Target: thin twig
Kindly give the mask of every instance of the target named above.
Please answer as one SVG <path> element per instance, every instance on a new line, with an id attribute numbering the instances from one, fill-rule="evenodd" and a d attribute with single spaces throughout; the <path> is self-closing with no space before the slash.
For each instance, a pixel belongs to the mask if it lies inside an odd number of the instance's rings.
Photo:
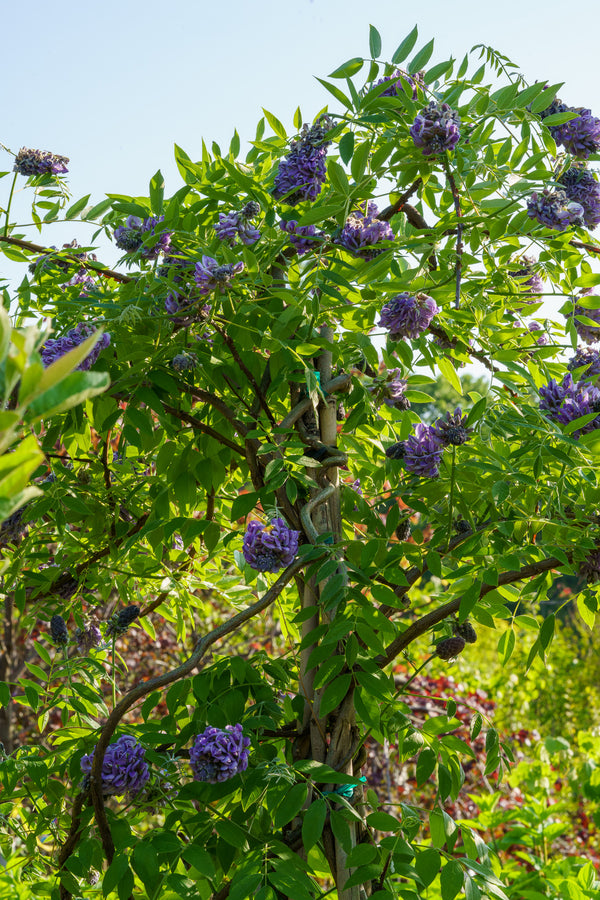
<path id="1" fill-rule="evenodd" d="M 447 156 L 444 156 L 444 166 L 447 178 L 450 186 L 457 218 L 457 229 L 455 275 L 456 284 L 455 293 L 455 308 L 460 309 L 461 284 L 462 270 L 462 257 L 464 247 L 462 237 L 463 232 L 462 217 L 462 211 L 460 201 L 460 196 L 457 189 L 455 180 L 449 164 Z"/>
<path id="2" fill-rule="evenodd" d="M 270 422 L 274 425 L 275 421 L 274 417 L 268 405 L 259 385 L 250 369 L 246 365 L 242 359 L 232 339 L 227 332 L 213 321 L 213 327 L 220 335 L 237 363 L 242 371 L 247 377 L 255 392 L 255 397 L 260 403 Z"/>
<path id="3" fill-rule="evenodd" d="M 391 662 L 418 637 L 425 633 L 434 626 L 459 610 L 462 597 L 459 596 L 425 615 L 412 624 L 389 644 L 384 653 L 375 658 L 375 662 L 379 668 L 383 669 Z M 526 579 L 550 570 L 563 566 L 564 562 L 555 557 L 550 558 L 526 565 L 517 570 L 509 571 L 501 574 L 498 579 L 498 586 L 507 584 Z M 489 592 L 495 590 L 496 586 L 483 584 L 480 589 L 479 600 Z"/>
<path id="4" fill-rule="evenodd" d="M 213 438 L 220 443 L 225 445 L 235 452 L 244 457 L 245 455 L 243 448 L 239 445 L 225 437 L 211 427 L 206 425 L 198 419 L 190 414 L 163 403 L 164 408 L 166 412 L 184 422 L 188 423 L 195 429 Z"/>
<path id="5" fill-rule="evenodd" d="M 70 262 L 74 263 L 81 268 L 84 268 L 122 283 L 128 283 L 137 280 L 130 276 L 127 276 L 113 270 L 96 265 L 93 263 L 72 255 L 61 255 L 61 259 L 63 258 Z M 20 239 L 7 236 L 0 236 L 0 241 L 16 246 L 34 253 L 46 255 L 56 254 L 58 252 L 53 248 L 46 248 L 36 244 Z"/>

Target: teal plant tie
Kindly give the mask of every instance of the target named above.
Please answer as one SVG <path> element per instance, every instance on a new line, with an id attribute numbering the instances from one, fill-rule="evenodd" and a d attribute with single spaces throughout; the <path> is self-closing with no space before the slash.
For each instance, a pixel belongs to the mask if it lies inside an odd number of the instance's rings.
<path id="1" fill-rule="evenodd" d="M 339 785 L 332 791 L 327 791 L 323 792 L 323 797 L 333 795 L 337 795 L 349 800 L 352 799 L 354 790 L 357 785 L 347 784 Z M 362 783 L 366 783 L 366 776 L 361 776 L 359 780 Z"/>

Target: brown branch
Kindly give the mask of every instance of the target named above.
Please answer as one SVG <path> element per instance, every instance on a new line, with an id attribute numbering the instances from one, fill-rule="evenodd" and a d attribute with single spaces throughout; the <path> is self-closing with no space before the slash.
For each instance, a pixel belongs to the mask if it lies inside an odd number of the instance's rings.
<path id="1" fill-rule="evenodd" d="M 384 221 L 388 221 L 396 214 L 401 211 L 403 211 L 407 200 L 422 186 L 422 178 L 418 177 L 413 183 L 395 202 L 387 207 L 381 212 L 378 214 L 377 218 Z M 419 226 L 422 227 L 428 227 L 425 223 L 425 226 Z"/>
<path id="2" fill-rule="evenodd" d="M 457 597 L 423 616 L 412 624 L 392 641 L 385 650 L 384 654 L 380 654 L 375 660 L 376 664 L 382 669 L 391 662 L 418 637 L 422 635 L 435 625 L 459 610 L 462 597 Z M 555 556 L 550 558 L 526 565 L 517 570 L 509 571 L 501 574 L 498 579 L 498 586 L 529 578 L 555 568 L 560 568 L 564 563 Z M 496 586 L 482 585 L 479 595 L 479 600 L 489 592 L 495 590 Z"/>
<path id="3" fill-rule="evenodd" d="M 87 794 L 81 791 L 75 798 L 73 806 L 70 830 L 65 842 L 62 846 L 58 859 L 58 871 L 60 877 L 60 872 L 68 858 L 72 855 L 81 837 L 81 814 Z M 72 895 L 65 886 L 60 884 L 60 900 L 71 900 Z"/>
<path id="4" fill-rule="evenodd" d="M 195 429 L 211 437 L 240 455 L 245 457 L 244 449 L 239 445 L 220 434 L 215 430 L 201 422 L 200 420 L 190 414 L 186 413 L 171 406 L 163 403 L 164 408 L 166 412 L 183 422 L 187 422 Z"/>
<path id="5" fill-rule="evenodd" d="M 463 232 L 462 217 L 462 212 L 460 202 L 460 196 L 457 189 L 455 180 L 449 165 L 447 156 L 444 156 L 444 166 L 447 178 L 450 186 L 457 218 L 457 230 L 455 276 L 456 281 L 455 296 L 455 308 L 459 310 L 460 306 L 462 267 L 462 256 L 464 247 L 462 237 Z"/>
<path id="6" fill-rule="evenodd" d="M 101 776 L 103 761 L 110 740 L 121 719 L 132 706 L 149 694 L 187 676 L 200 662 L 212 644 L 236 630 L 252 618 L 262 612 L 274 602 L 291 579 L 306 565 L 315 561 L 316 556 L 309 559 L 305 558 L 298 559 L 288 566 L 262 598 L 214 629 L 198 641 L 193 651 L 187 660 L 175 669 L 147 681 L 133 688 L 114 708 L 101 731 L 94 753 L 94 759 L 90 780 L 91 797 L 94 808 L 96 822 L 100 833 L 106 858 L 111 864 L 114 854 L 114 846 L 104 807 Z M 67 854 L 60 853 L 64 856 L 63 865 L 66 860 Z"/>
<path id="7" fill-rule="evenodd" d="M 71 261 L 81 268 L 84 268 L 122 283 L 129 283 L 136 280 L 134 278 L 104 267 L 95 265 L 93 263 L 72 255 L 60 256 L 67 259 L 70 263 Z M 46 248 L 36 244 L 20 239 L 7 236 L 0 236 L 0 241 L 16 246 L 34 253 L 49 255 L 57 254 L 59 252 L 51 248 Z"/>
<path id="8" fill-rule="evenodd" d="M 243 422 L 238 419 L 235 413 L 222 399 L 208 391 L 199 388 L 193 385 L 190 385 L 179 381 L 178 385 L 181 391 L 188 394 L 198 401 L 209 404 L 222 414 L 236 429 L 240 434 L 245 435 L 249 429 Z"/>
<path id="9" fill-rule="evenodd" d="M 270 409 L 262 392 L 261 387 L 256 380 L 253 374 L 243 361 L 233 341 L 226 331 L 213 321 L 213 326 L 220 335 L 243 373 L 245 374 L 249 382 L 253 386 L 255 393 L 255 397 L 259 402 L 270 422 L 274 425 L 275 421 L 274 417 Z"/>
<path id="10" fill-rule="evenodd" d="M 569 244 L 577 248 L 586 250 L 593 253 L 600 253 L 600 246 L 574 240 L 569 240 Z"/>

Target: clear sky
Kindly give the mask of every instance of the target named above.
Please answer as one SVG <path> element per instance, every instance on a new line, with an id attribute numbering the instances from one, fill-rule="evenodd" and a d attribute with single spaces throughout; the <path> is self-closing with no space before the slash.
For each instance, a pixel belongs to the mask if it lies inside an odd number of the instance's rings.
<path id="1" fill-rule="evenodd" d="M 402 38 L 417 24 L 420 36 L 416 49 L 434 37 L 437 44 L 430 65 L 453 56 L 459 58 L 476 43 L 490 44 L 516 62 L 529 80 L 566 81 L 561 97 L 569 104 L 588 106 L 600 116 L 600 89 L 597 76 L 598 4 L 583 0 L 573 7 L 556 0 L 502 0 L 493 5 L 485 0 L 431 0 L 419 4 L 389 0 L 222 0 L 212 3 L 199 0 L 103 0 L 97 2 L 65 0 L 58 4 L 31 0 L 23 6 L 4 0 L 2 14 L 3 109 L 0 140 L 16 152 L 22 145 L 70 156 L 69 180 L 74 199 L 91 192 L 96 203 L 108 192 L 146 195 L 148 180 L 159 167 L 166 178 L 168 195 L 182 185 L 173 160 L 172 143 L 177 142 L 194 160 L 201 156 L 201 138 L 227 146 L 235 126 L 243 142 L 251 139 L 263 106 L 275 113 L 292 133 L 291 117 L 299 104 L 307 121 L 332 98 L 313 76 L 325 76 L 349 57 L 368 55 L 368 25 L 373 23 L 383 35 L 383 58 L 390 58 Z M 74 229 L 70 225 L 51 235 L 52 244 L 72 239 Z M 12 169 L 12 160 L 1 151 L 6 161 L 0 168 Z M 7 193 L 7 177 L 0 186 Z"/>

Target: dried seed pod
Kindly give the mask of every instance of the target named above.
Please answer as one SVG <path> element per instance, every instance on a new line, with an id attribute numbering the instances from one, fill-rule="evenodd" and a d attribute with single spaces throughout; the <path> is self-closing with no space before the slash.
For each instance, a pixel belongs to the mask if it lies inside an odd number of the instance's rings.
<path id="1" fill-rule="evenodd" d="M 56 614 L 51 618 L 50 627 L 51 635 L 53 642 L 57 645 L 64 646 L 68 641 L 68 632 L 65 621 L 62 616 Z"/>
<path id="2" fill-rule="evenodd" d="M 411 534 L 410 518 L 408 517 L 401 521 L 395 530 L 395 534 L 399 541 L 405 542 L 410 538 Z"/>
<path id="3" fill-rule="evenodd" d="M 437 644 L 436 651 L 436 655 L 443 660 L 449 660 L 458 656 L 463 650 L 466 645 L 465 639 L 457 635 L 442 640 Z"/>
<path id="4" fill-rule="evenodd" d="M 468 643 L 475 643 L 477 640 L 477 636 L 474 626 L 468 621 L 466 621 L 461 623 L 457 622 L 453 625 L 453 633 L 458 636 Z"/>

